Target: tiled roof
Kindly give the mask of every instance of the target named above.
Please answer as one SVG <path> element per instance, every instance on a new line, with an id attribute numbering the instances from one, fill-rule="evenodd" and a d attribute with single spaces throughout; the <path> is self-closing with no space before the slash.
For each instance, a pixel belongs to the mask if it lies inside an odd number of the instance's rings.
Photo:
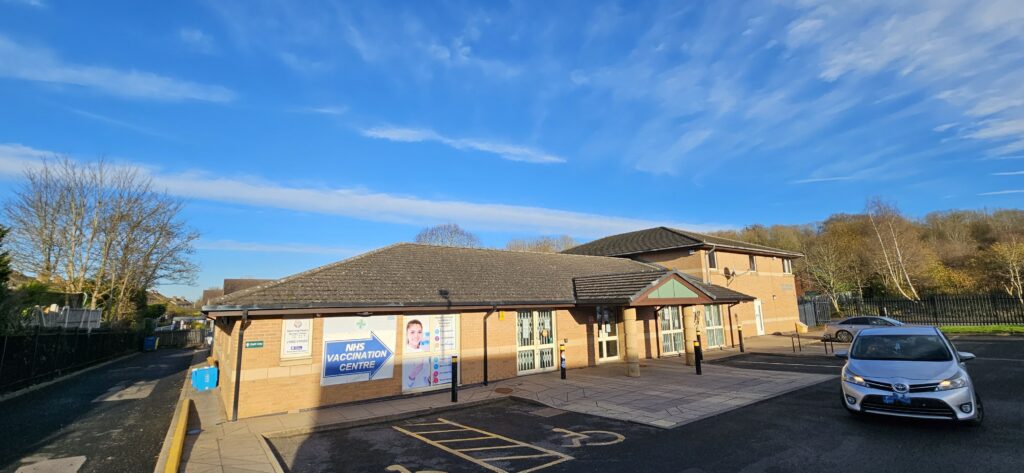
<path id="1" fill-rule="evenodd" d="M 733 302 L 753 300 L 755 298 L 721 286 L 704 283 L 695 277 L 688 274 L 676 271 L 665 270 L 657 273 L 648 272 L 625 274 L 614 274 L 578 277 L 574 279 L 577 302 L 582 303 L 619 302 L 623 303 L 628 302 L 668 274 L 675 274 L 681 277 L 713 300 L 723 302 Z"/>
<path id="2" fill-rule="evenodd" d="M 798 257 L 803 256 L 798 253 L 736 240 L 666 227 L 656 227 L 649 229 L 619 234 L 606 237 L 568 249 L 562 253 L 571 254 L 601 256 L 624 256 L 655 251 L 684 248 L 720 247 L 761 254 Z"/>
<path id="3" fill-rule="evenodd" d="M 212 301 L 206 310 L 225 310 L 243 307 L 248 308 L 405 306 L 483 305 L 525 303 L 574 303 L 573 278 L 591 275 L 652 272 L 662 274 L 665 268 L 622 258 L 448 247 L 403 243 L 386 247 L 250 289 L 243 290 Z"/>

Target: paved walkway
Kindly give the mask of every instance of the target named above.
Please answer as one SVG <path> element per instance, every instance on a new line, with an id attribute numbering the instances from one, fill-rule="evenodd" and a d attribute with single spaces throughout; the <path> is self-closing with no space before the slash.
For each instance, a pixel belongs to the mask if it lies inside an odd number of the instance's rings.
<path id="1" fill-rule="evenodd" d="M 217 390 L 190 394 L 194 402 L 196 419 L 189 428 L 203 430 L 186 440 L 182 471 L 199 473 L 216 472 L 272 472 L 281 471 L 263 436 L 293 435 L 324 429 L 363 425 L 466 406 L 510 396 L 531 400 L 561 409 L 666 428 L 672 428 L 826 380 L 832 376 L 739 369 L 718 365 L 705 365 L 701 376 L 696 375 L 693 368 L 683 364 L 682 359 L 643 360 L 640 378 L 626 378 L 624 364 L 616 363 L 569 371 L 567 380 L 561 380 L 557 372 L 526 376 L 459 390 L 459 403 L 453 405 L 447 392 L 376 402 L 356 404 L 228 422 L 217 396 Z"/>

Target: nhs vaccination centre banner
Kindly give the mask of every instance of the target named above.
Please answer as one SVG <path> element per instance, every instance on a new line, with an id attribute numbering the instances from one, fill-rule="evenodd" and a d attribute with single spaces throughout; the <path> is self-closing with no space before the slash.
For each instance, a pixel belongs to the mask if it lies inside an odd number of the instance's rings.
<path id="1" fill-rule="evenodd" d="M 321 386 L 333 385 L 392 378 L 394 369 L 397 316 L 372 316 L 368 317 L 350 316 L 324 318 L 324 336 L 323 367 L 321 375 Z"/>

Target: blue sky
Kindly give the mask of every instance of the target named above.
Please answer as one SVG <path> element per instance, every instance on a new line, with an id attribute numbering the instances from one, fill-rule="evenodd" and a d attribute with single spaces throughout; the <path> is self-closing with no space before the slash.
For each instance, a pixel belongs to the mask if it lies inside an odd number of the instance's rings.
<path id="1" fill-rule="evenodd" d="M 195 258 L 203 269 L 195 286 L 163 286 L 160 291 L 192 298 L 227 277 L 279 277 L 390 243 L 410 240 L 424 226 L 452 221 L 478 233 L 486 244 L 501 247 L 510 238 L 567 233 L 582 240 L 663 223 L 696 230 L 818 221 L 835 212 L 859 212 L 870 195 L 891 199 L 913 216 L 944 208 L 1019 208 L 1024 200 L 1024 14 L 1017 1 L 702 2 L 295 2 L 281 1 L 81 2 L 46 0 L 0 0 L 0 194 L 9 196 L 25 166 L 56 153 L 86 162 L 101 157 L 138 167 L 171 193 L 188 201 L 185 217 L 202 235 Z"/>

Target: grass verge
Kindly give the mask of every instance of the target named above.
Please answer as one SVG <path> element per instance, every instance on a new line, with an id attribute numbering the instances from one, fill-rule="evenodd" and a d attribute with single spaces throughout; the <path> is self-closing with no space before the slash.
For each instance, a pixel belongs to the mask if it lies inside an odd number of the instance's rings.
<path id="1" fill-rule="evenodd" d="M 1019 334 L 1024 335 L 1024 325 L 986 325 L 982 326 L 941 326 L 940 330 L 947 334 L 959 335 L 972 334 L 985 334 L 989 335 L 1000 334 Z"/>

